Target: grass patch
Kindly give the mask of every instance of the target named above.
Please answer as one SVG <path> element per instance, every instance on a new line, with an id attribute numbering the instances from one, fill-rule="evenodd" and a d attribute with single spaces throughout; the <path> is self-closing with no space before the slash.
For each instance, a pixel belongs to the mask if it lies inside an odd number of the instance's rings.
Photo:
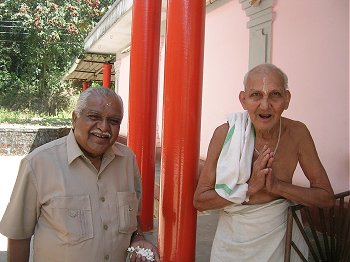
<path id="1" fill-rule="evenodd" d="M 11 111 L 4 109 L 0 108 L 0 124 L 19 124 L 23 125 L 54 126 L 71 126 L 71 112 L 60 112 L 55 116 L 43 115 L 39 115 L 32 112 L 18 111 Z"/>

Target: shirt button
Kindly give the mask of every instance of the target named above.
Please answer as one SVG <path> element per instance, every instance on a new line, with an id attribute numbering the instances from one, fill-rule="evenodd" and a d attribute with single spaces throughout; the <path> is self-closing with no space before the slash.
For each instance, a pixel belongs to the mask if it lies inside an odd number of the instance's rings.
<path id="1" fill-rule="evenodd" d="M 104 256 L 104 259 L 107 260 L 109 259 L 109 255 L 108 254 Z"/>
<path id="2" fill-rule="evenodd" d="M 77 210 L 69 210 L 68 213 L 70 217 L 74 218 L 78 216 L 79 211 Z"/>
<path id="3" fill-rule="evenodd" d="M 103 227 L 105 231 L 106 230 L 108 229 L 108 225 L 104 225 Z"/>
<path id="4" fill-rule="evenodd" d="M 105 202 L 105 197 L 101 197 L 100 200 L 103 202 Z"/>

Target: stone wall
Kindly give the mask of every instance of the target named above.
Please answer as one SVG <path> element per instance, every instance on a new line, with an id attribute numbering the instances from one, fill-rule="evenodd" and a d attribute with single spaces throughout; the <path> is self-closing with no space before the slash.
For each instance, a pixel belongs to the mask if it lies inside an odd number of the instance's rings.
<path id="1" fill-rule="evenodd" d="M 51 141 L 64 136 L 68 134 L 71 128 L 65 127 L 42 127 L 12 126 L 7 126 L 1 127 L 0 125 L 0 155 L 10 156 L 13 155 L 25 155 L 27 154 L 37 147 Z"/>

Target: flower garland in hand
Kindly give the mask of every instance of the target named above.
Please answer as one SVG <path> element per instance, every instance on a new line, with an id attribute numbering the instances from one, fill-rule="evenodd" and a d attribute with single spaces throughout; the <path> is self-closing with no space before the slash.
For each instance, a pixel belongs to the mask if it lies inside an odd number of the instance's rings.
<path id="1" fill-rule="evenodd" d="M 149 261 L 155 261 L 154 257 L 154 253 L 150 250 L 152 249 L 145 248 L 141 248 L 138 246 L 135 248 L 131 246 L 132 247 L 128 247 L 127 252 L 130 253 L 130 260 L 134 252 L 135 253 L 138 255 L 138 254 L 144 257 Z"/>

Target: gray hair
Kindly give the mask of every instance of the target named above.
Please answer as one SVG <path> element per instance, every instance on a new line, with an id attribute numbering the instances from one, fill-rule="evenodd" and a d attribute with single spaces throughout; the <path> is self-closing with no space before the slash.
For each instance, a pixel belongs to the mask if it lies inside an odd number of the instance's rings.
<path id="1" fill-rule="evenodd" d="M 243 84 L 245 89 L 247 88 L 247 81 L 249 77 L 255 73 L 262 73 L 267 74 L 273 72 L 274 72 L 278 73 L 283 81 L 283 87 L 286 89 L 288 89 L 288 78 L 286 74 L 279 68 L 276 66 L 272 64 L 267 63 L 265 64 L 261 64 L 256 66 L 247 72 L 244 78 Z"/>
<path id="2" fill-rule="evenodd" d="M 120 96 L 111 89 L 99 86 L 100 87 L 91 87 L 82 92 L 79 97 L 75 106 L 74 112 L 79 118 L 82 112 L 86 107 L 87 102 L 88 98 L 92 95 L 107 97 L 114 97 L 120 102 L 123 109 L 123 102 Z"/>

